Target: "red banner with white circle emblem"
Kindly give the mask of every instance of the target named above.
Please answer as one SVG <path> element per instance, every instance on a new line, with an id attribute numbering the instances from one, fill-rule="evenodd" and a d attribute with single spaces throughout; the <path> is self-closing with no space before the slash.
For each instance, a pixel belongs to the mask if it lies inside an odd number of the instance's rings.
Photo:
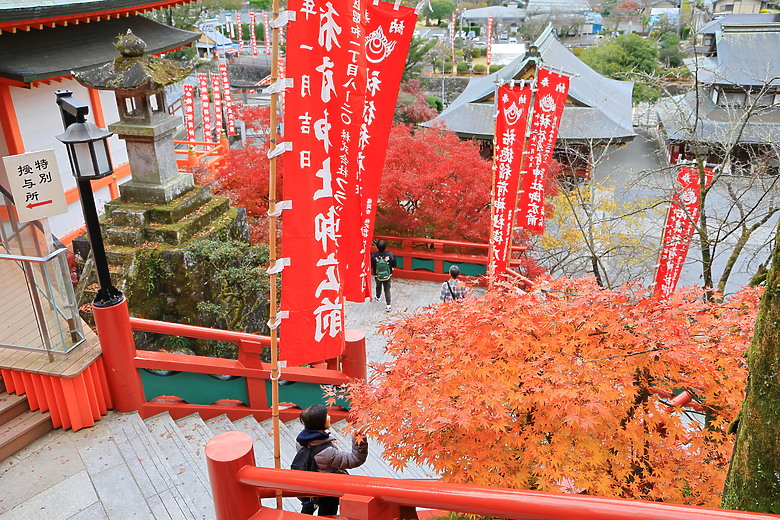
<path id="1" fill-rule="evenodd" d="M 553 154 L 561 118 L 567 97 L 569 82 L 568 76 L 540 68 L 537 75 L 537 89 L 534 100 L 529 137 L 524 152 L 522 171 L 522 184 L 518 206 L 517 225 L 537 233 L 543 233 L 545 225 L 544 198 L 544 184 Z"/>
<path id="2" fill-rule="evenodd" d="M 698 169 L 681 165 L 678 169 L 678 175 L 675 193 L 667 215 L 662 242 L 661 252 L 655 276 L 653 296 L 663 300 L 676 290 L 680 276 L 689 248 L 690 242 L 699 219 L 699 208 L 701 188 L 701 179 Z M 705 183 L 707 187 L 712 180 L 713 174 L 712 169 L 705 169 Z"/>
<path id="3" fill-rule="evenodd" d="M 532 97 L 531 86 L 513 87 L 501 84 L 497 90 L 497 111 L 495 127 L 495 144 L 493 170 L 492 209 L 488 273 L 492 279 L 506 272 L 512 237 L 512 232 L 522 156 L 528 119 L 528 112 Z"/>
<path id="4" fill-rule="evenodd" d="M 357 174 L 354 187 L 358 197 L 355 205 L 349 204 L 356 212 L 353 220 L 358 224 L 343 230 L 347 247 L 343 250 L 345 269 L 345 296 L 347 300 L 361 302 L 372 297 L 372 277 L 369 258 L 379 189 L 393 117 L 404 67 L 417 19 L 414 9 L 406 7 L 394 8 L 393 3 L 381 2 L 375 4 L 369 0 L 365 8 L 367 15 L 365 22 L 366 87 L 364 103 L 358 118 L 360 123 L 357 145 Z"/>

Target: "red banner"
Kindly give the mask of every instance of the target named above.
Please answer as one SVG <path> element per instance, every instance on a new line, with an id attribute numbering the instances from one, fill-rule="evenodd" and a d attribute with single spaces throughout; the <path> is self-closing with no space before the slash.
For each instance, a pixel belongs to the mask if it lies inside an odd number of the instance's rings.
<path id="1" fill-rule="evenodd" d="M 232 101 L 232 97 L 228 73 L 227 64 L 220 64 L 220 74 L 222 85 L 226 119 L 227 133 L 230 136 L 236 136 L 235 125 L 235 110 Z"/>
<path id="2" fill-rule="evenodd" d="M 185 126 L 187 138 L 188 141 L 196 141 L 197 139 L 195 126 L 194 105 L 194 87 L 191 85 L 184 85 L 184 97 L 183 101 Z"/>
<path id="3" fill-rule="evenodd" d="M 285 160 L 284 199 L 292 201 L 292 208 L 284 213 L 283 257 L 290 259 L 283 272 L 282 309 L 289 312 L 290 318 L 282 322 L 283 345 L 280 358 L 293 365 L 332 358 L 342 354 L 344 342 L 344 300 L 342 282 L 342 264 L 338 254 L 346 248 L 342 238 L 344 231 L 357 226 L 357 222 L 344 220 L 347 198 L 356 199 L 354 180 L 356 176 L 358 132 L 365 88 L 365 55 L 363 51 L 362 4 L 346 0 L 330 0 L 318 8 L 307 0 L 292 0 L 287 8 L 296 12 L 296 21 L 289 26 L 286 76 L 295 79 L 295 88 L 287 90 L 284 119 L 285 141 L 293 143 L 293 155 Z"/>
<path id="4" fill-rule="evenodd" d="M 203 129 L 203 141 L 210 141 L 213 139 L 212 130 L 212 126 L 209 95 L 208 92 L 208 78 L 207 74 L 198 74 L 200 94 Z"/>
<path id="5" fill-rule="evenodd" d="M 678 170 L 678 177 L 675 193 L 667 215 L 663 237 L 660 257 L 655 276 L 653 296 L 663 300 L 675 291 L 688 252 L 690 241 L 699 219 L 700 185 L 700 174 L 696 168 L 681 166 Z M 705 168 L 705 182 L 707 186 L 712 180 L 713 171 Z"/>
<path id="6" fill-rule="evenodd" d="M 493 170 L 492 211 L 488 273 L 492 280 L 506 272 L 512 238 L 513 223 L 520 173 L 529 110 L 532 94 L 531 86 L 515 87 L 501 85 L 497 90 L 497 111 L 495 127 L 495 143 Z"/>
<path id="7" fill-rule="evenodd" d="M 256 35 L 255 27 L 256 25 L 256 15 L 253 13 L 249 13 L 249 26 L 250 44 L 251 52 L 254 57 L 258 55 Z"/>
<path id="8" fill-rule="evenodd" d="M 221 79 L 218 74 L 214 74 L 211 76 L 212 84 L 212 93 L 214 108 L 214 122 L 216 138 L 220 140 L 223 128 L 223 105 L 221 95 L 222 88 L 221 87 Z"/>
<path id="9" fill-rule="evenodd" d="M 268 21 L 268 13 L 264 12 L 263 14 L 264 34 L 264 39 L 265 45 L 266 55 L 271 55 L 271 34 Z"/>
<path id="10" fill-rule="evenodd" d="M 355 220 L 359 225 L 342 229 L 348 246 L 343 251 L 345 266 L 344 282 L 346 299 L 350 301 L 364 301 L 371 298 L 371 274 L 369 257 L 375 219 L 376 205 L 392 121 L 404 66 L 413 34 L 417 16 L 413 8 L 403 7 L 395 9 L 392 3 L 382 2 L 375 4 L 369 1 L 365 8 L 368 14 L 366 22 L 365 54 L 367 62 L 365 102 L 361 109 L 363 114 L 359 118 L 358 162 L 356 188 L 359 198 Z"/>
<path id="11" fill-rule="evenodd" d="M 560 123 L 569 87 L 569 77 L 539 67 L 537 77 L 537 89 L 534 101 L 529 137 L 524 153 L 522 169 L 522 183 L 518 208 L 517 225 L 537 233 L 543 233 L 545 224 L 544 203 L 544 181 L 549 170 Z"/>
<path id="12" fill-rule="evenodd" d="M 238 37 L 239 53 L 243 53 L 244 49 L 243 32 L 243 28 L 241 18 L 241 14 L 237 12 L 236 16 L 236 20 Z"/>
<path id="13" fill-rule="evenodd" d="M 488 17 L 487 36 L 486 61 L 486 73 L 489 74 L 489 70 L 491 62 L 492 50 L 492 43 L 493 21 L 493 17 Z"/>

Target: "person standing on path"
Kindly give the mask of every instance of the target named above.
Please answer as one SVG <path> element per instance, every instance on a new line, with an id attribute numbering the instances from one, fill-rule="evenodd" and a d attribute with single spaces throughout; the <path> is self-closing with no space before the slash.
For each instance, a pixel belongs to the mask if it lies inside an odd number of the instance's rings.
<path id="1" fill-rule="evenodd" d="M 449 268 L 450 279 L 442 283 L 440 291 L 440 298 L 442 302 L 461 299 L 465 298 L 469 289 L 462 280 L 457 280 L 460 274 L 460 270 L 458 266 L 454 265 Z"/>
<path id="2" fill-rule="evenodd" d="M 396 259 L 393 253 L 386 250 L 387 245 L 385 240 L 380 239 L 377 243 L 377 251 L 370 254 L 372 271 L 376 282 L 375 300 L 380 302 L 383 289 L 384 289 L 387 313 L 391 310 L 391 280 L 393 271 L 396 266 Z"/>

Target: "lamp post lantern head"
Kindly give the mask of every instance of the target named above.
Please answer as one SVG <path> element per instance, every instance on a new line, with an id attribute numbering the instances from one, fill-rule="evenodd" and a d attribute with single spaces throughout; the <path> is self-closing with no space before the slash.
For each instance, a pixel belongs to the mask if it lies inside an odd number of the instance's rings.
<path id="1" fill-rule="evenodd" d="M 88 122 L 83 121 L 70 124 L 64 133 L 55 137 L 65 144 L 67 149 L 73 174 L 76 178 L 93 180 L 102 178 L 113 173 L 113 169 L 109 152 L 107 139 L 114 134 Z"/>
<path id="2" fill-rule="evenodd" d="M 97 179 L 110 175 L 113 171 L 107 140 L 113 134 L 86 121 L 86 116 L 89 111 L 89 106 L 73 98 L 71 90 L 57 90 L 55 93 L 65 129 L 64 133 L 55 137 L 66 145 L 73 175 L 78 179 Z"/>

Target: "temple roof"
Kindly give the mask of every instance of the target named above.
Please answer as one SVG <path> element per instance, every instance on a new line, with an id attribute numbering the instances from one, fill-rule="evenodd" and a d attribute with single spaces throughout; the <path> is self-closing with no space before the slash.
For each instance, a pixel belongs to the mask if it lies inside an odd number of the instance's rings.
<path id="1" fill-rule="evenodd" d="M 541 56 L 541 64 L 575 75 L 571 78 L 567 104 L 564 109 L 558 138 L 572 142 L 620 140 L 630 140 L 635 136 L 632 123 L 632 97 L 633 82 L 608 79 L 595 72 L 560 44 L 552 32 L 552 27 L 548 27 L 535 43 Z M 472 79 L 462 94 L 435 119 L 422 125 L 431 126 L 443 123 L 446 127 L 464 137 L 492 139 L 494 131 L 494 94 L 497 81 L 508 81 L 512 79 L 521 79 L 522 75 L 529 67 L 529 58 L 521 56 L 492 75 Z"/>
<path id="2" fill-rule="evenodd" d="M 5 80 L 26 84 L 38 81 L 70 75 L 71 71 L 81 71 L 113 61 L 118 54 L 114 44 L 118 35 L 123 35 L 129 30 L 146 42 L 148 54 L 157 54 L 186 45 L 197 39 L 201 33 L 185 31 L 164 25 L 139 15 L 86 24 L 59 26 L 41 31 L 21 31 L 14 33 L 6 32 L 0 35 L 0 81 Z"/>
<path id="3" fill-rule="evenodd" d="M 196 0 L 1 0 L 0 5 L 0 31 L 14 31 L 18 29 L 29 30 L 68 24 L 103 20 L 115 17 L 120 17 L 190 3 Z"/>
<path id="4" fill-rule="evenodd" d="M 775 85 L 780 85 L 780 55 L 776 51 L 780 46 L 780 23 L 771 23 L 758 26 L 752 25 L 721 25 L 722 32 L 716 33 L 716 55 L 711 57 L 701 57 L 683 60 L 689 69 L 698 76 L 699 82 L 706 84 L 719 84 L 761 86 L 770 82 Z"/>
<path id="5" fill-rule="evenodd" d="M 694 92 L 662 99 L 655 105 L 659 119 L 663 125 L 667 138 L 674 141 L 692 141 L 693 122 L 699 119 L 696 130 L 696 138 L 701 141 L 728 144 L 732 142 L 739 136 L 739 140 L 744 143 L 753 143 L 772 144 L 780 141 L 780 110 L 770 109 L 753 115 L 743 129 L 741 119 L 744 114 L 741 110 L 728 109 L 715 105 L 709 96 L 703 95 L 698 96 L 699 110 L 695 112 L 696 96 Z"/>

